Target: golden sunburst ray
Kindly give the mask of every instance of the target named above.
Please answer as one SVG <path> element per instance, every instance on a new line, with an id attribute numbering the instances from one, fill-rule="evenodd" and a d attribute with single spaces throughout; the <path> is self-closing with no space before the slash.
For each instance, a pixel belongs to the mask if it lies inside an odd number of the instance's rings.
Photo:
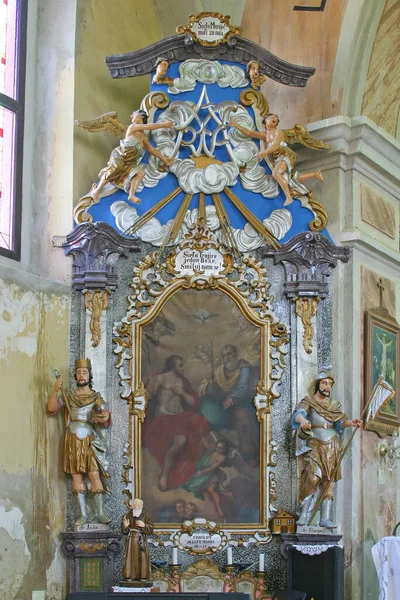
<path id="1" fill-rule="evenodd" d="M 153 217 L 165 206 L 179 194 L 183 189 L 179 186 L 169 194 L 158 202 L 142 215 L 140 216 L 138 220 L 133 223 L 130 227 L 123 232 L 123 235 L 132 235 Z"/>
<path id="2" fill-rule="evenodd" d="M 223 232 L 230 250 L 234 254 L 238 257 L 240 257 L 240 253 L 235 239 L 233 233 L 229 218 L 223 205 L 221 198 L 219 194 L 212 194 L 212 197 L 221 226 Z"/>
<path id="3" fill-rule="evenodd" d="M 266 241 L 275 249 L 277 249 L 281 247 L 280 243 L 264 223 L 259 220 L 228 187 L 224 187 L 224 191 L 226 195 L 229 199 L 259 234 L 263 236 Z"/>
<path id="4" fill-rule="evenodd" d="M 198 220 L 199 219 L 203 219 L 203 222 L 205 226 L 206 224 L 206 213 L 205 194 L 200 192 L 199 197 Z"/>
<path id="5" fill-rule="evenodd" d="M 170 241 L 174 241 L 178 235 L 193 196 L 192 194 L 186 194 L 178 210 L 173 223 L 171 227 L 169 232 L 166 234 L 158 252 L 155 261 L 155 266 L 159 261 L 161 256 L 165 248 Z"/>

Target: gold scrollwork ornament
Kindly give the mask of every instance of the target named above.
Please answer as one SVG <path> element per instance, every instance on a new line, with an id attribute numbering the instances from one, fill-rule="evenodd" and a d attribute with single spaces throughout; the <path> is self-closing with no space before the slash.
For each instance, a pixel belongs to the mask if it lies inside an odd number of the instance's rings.
<path id="1" fill-rule="evenodd" d="M 303 346 L 306 353 L 311 354 L 313 346 L 314 329 L 312 319 L 316 316 L 319 298 L 315 297 L 314 298 L 303 297 L 299 298 L 296 298 L 296 313 L 300 318 L 304 328 L 303 337 Z"/>
<path id="2" fill-rule="evenodd" d="M 108 290 L 97 290 L 93 291 L 85 291 L 85 308 L 91 313 L 91 317 L 89 326 L 91 333 L 92 346 L 97 347 L 101 341 L 101 331 L 100 320 L 103 311 L 107 309 L 108 305 Z"/>
<path id="3" fill-rule="evenodd" d="M 253 88 L 249 88 L 242 91 L 240 95 L 240 101 L 243 106 L 249 106 L 253 107 L 254 112 L 257 108 L 258 113 L 261 118 L 268 114 L 269 110 L 269 106 L 268 102 L 263 93 L 257 90 L 251 89 Z"/>
<path id="4" fill-rule="evenodd" d="M 87 542 L 80 541 L 78 545 L 79 549 L 84 552 L 92 554 L 103 549 L 104 547 L 104 543 L 102 542 L 97 542 L 90 544 Z"/>
<path id="5" fill-rule="evenodd" d="M 141 381 L 139 385 L 136 389 L 133 394 L 133 401 L 131 404 L 131 410 L 132 414 L 138 417 L 142 424 L 144 422 L 145 414 L 147 404 L 146 395 L 144 384 Z"/>

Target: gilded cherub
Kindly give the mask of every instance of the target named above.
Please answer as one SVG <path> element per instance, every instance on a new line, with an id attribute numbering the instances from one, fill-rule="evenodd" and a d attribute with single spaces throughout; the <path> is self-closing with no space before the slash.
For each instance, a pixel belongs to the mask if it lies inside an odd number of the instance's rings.
<path id="1" fill-rule="evenodd" d="M 156 71 L 151 83 L 156 84 L 166 84 L 170 87 L 173 83 L 172 77 L 166 76 L 170 64 L 167 58 L 159 57 L 156 61 L 155 65 Z"/>
<path id="2" fill-rule="evenodd" d="M 266 79 L 266 76 L 260 72 L 259 62 L 252 60 L 248 62 L 246 69 L 247 74 L 251 82 L 251 87 L 257 91 Z"/>
<path id="3" fill-rule="evenodd" d="M 304 173 L 293 172 L 298 155 L 287 145 L 299 143 L 316 150 L 329 149 L 329 145 L 315 138 L 301 125 L 297 125 L 293 128 L 285 130 L 278 127 L 279 117 L 275 114 L 269 113 L 261 120 L 265 127 L 265 132 L 247 129 L 240 125 L 233 119 L 229 120 L 228 125 L 237 129 L 244 135 L 262 140 L 266 144 L 266 148 L 258 153 L 257 158 L 261 160 L 266 158 L 274 178 L 282 188 L 286 197 L 284 205 L 292 204 L 294 197 L 300 195 L 309 195 L 310 191 L 302 184 L 313 177 L 324 182 L 321 170 Z"/>
<path id="4" fill-rule="evenodd" d="M 101 192 L 106 184 L 110 183 L 126 191 L 131 202 L 137 204 L 141 201 L 135 194 L 145 174 L 146 166 L 139 165 L 146 151 L 158 158 L 168 167 L 172 164 L 173 159 L 165 156 L 150 144 L 144 132 L 164 128 L 173 128 L 173 121 L 168 121 L 161 123 L 147 123 L 148 115 L 143 109 L 132 112 L 131 123 L 127 128 L 119 121 L 115 112 L 107 113 L 90 121 L 75 121 L 77 125 L 91 132 L 106 131 L 119 137 L 125 134 L 118 147 L 112 150 L 108 163 L 99 173 L 99 182 L 93 185 L 90 194 L 94 201 L 98 202 Z"/>

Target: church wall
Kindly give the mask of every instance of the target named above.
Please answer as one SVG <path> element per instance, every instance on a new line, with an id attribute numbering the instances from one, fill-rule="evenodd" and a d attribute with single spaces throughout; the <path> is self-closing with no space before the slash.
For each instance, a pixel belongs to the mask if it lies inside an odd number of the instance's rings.
<path id="1" fill-rule="evenodd" d="M 46 413 L 46 397 L 53 384 L 49 366 L 58 367 L 66 378 L 67 351 L 69 343 L 69 296 L 44 293 L 38 290 L 27 290 L 15 284 L 10 284 L 0 280 L 1 314 L 1 329 L 0 378 L 2 385 L 2 422 L 0 438 L 0 454 L 2 458 L 0 472 L 0 554 L 3 558 L 0 597 L 5 600 L 17 598 L 30 599 L 32 590 L 47 590 L 49 598 L 60 598 L 64 586 L 63 563 L 60 559 L 58 534 L 64 528 L 65 500 L 65 488 L 61 460 L 62 423 L 49 419 Z"/>
<path id="2" fill-rule="evenodd" d="M 379 306 L 378 280 L 382 276 L 385 289 L 382 303 L 399 322 L 400 264 L 398 219 L 400 206 L 399 171 L 400 148 L 397 142 L 365 117 L 352 119 L 336 118 L 310 125 L 313 135 L 329 143 L 332 149 L 319 159 L 307 151 L 300 154 L 299 170 L 322 167 L 326 185 L 318 191 L 330 217 L 328 229 L 336 244 L 346 245 L 353 249 L 349 264 L 338 264 L 333 274 L 333 335 L 332 339 L 333 363 L 336 379 L 334 394 L 343 404 L 346 413 L 352 418 L 360 416 L 364 400 L 364 327 L 365 311 Z M 351 448 L 343 463 L 343 479 L 337 487 L 337 516 L 343 530 L 345 553 L 345 595 L 353 600 L 372 600 L 378 597 L 378 582 L 370 548 L 382 537 L 391 534 L 399 518 L 400 490 L 396 471 L 390 473 L 385 462 L 377 452 L 382 441 L 375 432 L 363 431 L 356 435 Z"/>
<path id="3" fill-rule="evenodd" d="M 399 137 L 399 109 L 400 105 L 399 94 L 400 67 L 398 59 L 400 48 L 400 37 L 398 33 L 400 22 L 400 4 L 395 0 L 387 0 L 374 43 L 373 49 L 370 61 L 364 94 L 362 112 L 394 137 Z"/>
<path id="4" fill-rule="evenodd" d="M 59 553 L 59 532 L 65 528 L 65 483 L 61 463 L 62 423 L 59 419 L 50 420 L 46 413 L 46 400 L 53 384 L 50 367 L 58 368 L 67 382 L 69 360 L 70 266 L 60 252 L 54 252 L 51 236 L 71 231 L 72 186 L 73 74 L 75 14 L 75 2 L 29 0 L 23 188 L 22 205 L 22 249 L 20 263 L 0 256 L 0 379 L 2 387 L 2 414 L 0 440 L 0 549 L 2 568 L 0 587 L 0 597 L 5 600 L 31 600 L 34 591 L 36 600 L 62 598 L 65 592 L 65 562 Z"/>
<path id="5" fill-rule="evenodd" d="M 244 37 L 252 39 L 288 62 L 315 67 L 317 71 L 310 79 L 305 90 L 281 85 L 271 81 L 265 82 L 263 90 L 270 102 L 271 110 L 279 112 L 283 127 L 292 127 L 294 117 L 297 123 L 306 123 L 340 114 L 340 97 L 332 97 L 331 92 L 332 77 L 342 20 L 346 3 L 345 0 L 331 0 L 327 4 L 324 12 L 293 11 L 293 7 L 297 2 L 283 2 L 276 0 L 267 3 L 260 0 L 248 0 L 244 12 L 242 23 Z M 296 107 L 295 116 L 292 107 Z"/>
<path id="6" fill-rule="evenodd" d="M 378 449 L 382 441 L 374 432 L 364 431 L 362 437 L 363 494 L 362 493 L 364 510 L 361 516 L 361 525 L 363 537 L 362 546 L 365 599 L 369 600 L 378 597 L 378 586 L 371 555 L 371 547 L 382 537 L 391 535 L 397 520 L 397 508 L 399 493 L 397 470 L 390 472 L 383 458 L 378 455 Z M 387 273 L 377 272 L 361 264 L 360 271 L 360 293 L 361 315 L 367 310 L 379 306 L 379 289 L 377 284 L 381 276 L 385 291 L 384 295 L 385 299 L 384 304 L 391 315 L 396 315 L 396 302 L 397 298 L 396 281 L 387 276 Z M 361 326 L 361 348 L 364 348 L 365 339 L 364 326 Z M 371 488 L 376 492 L 371 495 Z M 360 377 L 363 381 L 363 372 Z M 368 262 L 368 266 L 373 266 Z"/>
<path id="7" fill-rule="evenodd" d="M 139 0 L 114 0 L 111 9 L 109 0 L 83 0 L 78 3 L 77 12 L 75 73 L 75 98 L 74 119 L 88 120 L 107 112 L 116 111 L 120 121 L 128 125 L 130 113 L 139 108 L 141 100 L 149 90 L 149 76 L 111 80 L 104 58 L 108 55 L 130 52 L 146 46 L 162 38 L 160 26 L 152 3 L 146 3 Z M 74 201 L 83 196 L 97 179 L 97 173 L 105 165 L 105 159 L 115 146 L 116 138 L 104 132 L 88 135 L 86 131 L 76 127 L 74 133 L 75 144 L 74 153 Z"/>

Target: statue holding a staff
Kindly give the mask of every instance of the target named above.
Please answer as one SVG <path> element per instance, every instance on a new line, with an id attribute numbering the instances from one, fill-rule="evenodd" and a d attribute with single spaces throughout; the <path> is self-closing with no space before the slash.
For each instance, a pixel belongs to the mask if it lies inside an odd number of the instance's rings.
<path id="1" fill-rule="evenodd" d="M 363 423 L 361 419 L 349 420 L 342 411 L 340 403 L 331 397 L 331 390 L 334 383 L 333 377 L 328 370 L 323 370 L 318 374 L 315 384 L 315 393 L 313 397 L 306 397 L 302 399 L 292 418 L 292 427 L 298 430 L 298 435 L 300 439 L 298 456 L 301 456 L 302 465 L 299 488 L 299 518 L 296 525 L 306 525 L 310 523 L 319 505 L 321 505 L 319 526 L 334 530 L 337 526 L 330 518 L 333 496 L 334 482 L 341 479 L 340 463 L 343 456 L 341 451 L 339 438 L 344 429 L 350 427 L 356 428 L 361 427 Z"/>
<path id="2" fill-rule="evenodd" d="M 79 526 L 89 522 L 87 507 L 87 487 L 84 476 L 86 474 L 90 482 L 90 492 L 93 496 L 96 508 L 96 519 L 98 523 L 108 524 L 112 520 L 104 513 L 103 500 L 104 493 L 108 490 L 108 463 L 105 442 L 101 431 L 111 425 L 110 414 L 101 395 L 92 389 L 92 372 L 90 360 L 84 358 L 80 358 L 75 361 L 75 378 L 77 386 L 76 391 L 62 388 L 63 383 L 58 374 L 52 392 L 48 400 L 47 407 L 50 416 L 56 416 L 63 406 L 67 412 L 67 426 L 64 445 L 64 471 L 72 476 L 73 492 L 77 498 L 80 510 L 80 516 L 74 525 Z M 61 399 L 57 396 L 61 390 Z"/>

